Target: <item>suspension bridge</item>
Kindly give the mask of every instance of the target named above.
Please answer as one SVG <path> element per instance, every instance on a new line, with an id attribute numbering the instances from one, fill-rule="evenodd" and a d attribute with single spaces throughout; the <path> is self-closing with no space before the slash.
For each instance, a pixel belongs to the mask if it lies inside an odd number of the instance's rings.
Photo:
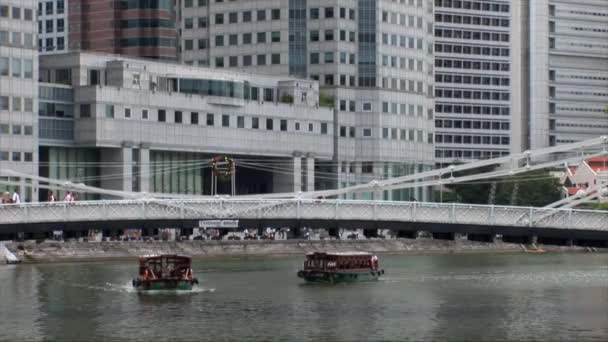
<path id="1" fill-rule="evenodd" d="M 390 229 L 406 236 L 422 230 L 450 238 L 456 233 L 468 234 L 483 240 L 492 240 L 497 234 L 520 243 L 535 239 L 558 243 L 575 243 L 605 246 L 608 242 L 608 211 L 576 210 L 571 208 L 582 202 L 608 195 L 607 184 L 598 184 L 581 193 L 541 208 L 506 206 L 404 202 L 340 200 L 335 198 L 349 193 L 370 192 L 452 184 L 510 176 L 535 170 L 558 167 L 588 158 L 607 154 L 608 137 L 604 136 L 591 140 L 521 153 L 495 159 L 479 161 L 405 176 L 386 179 L 337 189 L 295 193 L 280 193 L 223 197 L 129 192 L 99 188 L 0 169 L 0 175 L 27 178 L 46 184 L 50 187 L 82 192 L 96 193 L 123 199 L 118 200 L 66 203 L 61 202 L 16 204 L 0 206 L 0 236 L 11 238 L 20 233 L 39 234 L 57 230 L 80 232 L 90 229 L 113 229 L 139 228 L 148 229 L 170 227 L 189 229 L 199 226 L 201 220 L 235 220 L 241 228 L 276 226 L 298 228 L 309 227 L 333 229 L 346 228 L 373 230 Z M 471 170 L 492 165 L 501 165 L 497 170 L 457 177 L 458 172 Z"/>

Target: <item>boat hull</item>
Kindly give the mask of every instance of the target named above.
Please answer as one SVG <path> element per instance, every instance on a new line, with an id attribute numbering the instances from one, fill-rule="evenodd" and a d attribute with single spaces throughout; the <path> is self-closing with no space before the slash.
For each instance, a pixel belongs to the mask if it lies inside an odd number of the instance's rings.
<path id="1" fill-rule="evenodd" d="M 313 271 L 299 271 L 297 275 L 306 281 L 312 283 L 326 283 L 331 284 L 370 281 L 378 280 L 381 275 L 384 274 L 384 270 L 379 270 L 377 271 L 343 271 L 335 272 Z"/>
<path id="2" fill-rule="evenodd" d="M 199 283 L 196 279 L 189 280 L 177 279 L 165 279 L 149 280 L 145 280 L 133 279 L 133 285 L 137 291 L 152 291 L 167 290 L 186 291 L 191 291 L 194 285 Z"/>

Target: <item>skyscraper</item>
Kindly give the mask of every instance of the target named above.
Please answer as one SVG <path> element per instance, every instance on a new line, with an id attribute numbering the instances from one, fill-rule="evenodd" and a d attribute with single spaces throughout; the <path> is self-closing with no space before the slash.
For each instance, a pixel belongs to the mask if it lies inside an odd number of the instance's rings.
<path id="1" fill-rule="evenodd" d="M 35 45 L 36 19 L 35 12 L 37 5 L 35 0 L 0 0 L 0 169 L 32 174 L 37 174 L 38 148 L 37 128 L 38 66 L 37 51 Z M 11 191 L 15 189 L 20 192 L 22 200 L 30 200 L 37 197 L 37 186 L 19 177 L 9 177 L 0 174 L 0 191 Z"/>
<path id="2" fill-rule="evenodd" d="M 68 47 L 68 18 L 66 4 L 69 0 L 55 0 L 51 1 L 39 0 L 38 5 L 37 17 L 38 23 L 38 49 L 40 53 L 48 54 L 65 52 Z"/>
<path id="3" fill-rule="evenodd" d="M 341 186 L 424 171 L 433 167 L 433 29 L 432 2 L 427 0 L 360 0 L 356 1 L 336 0 L 293 0 L 280 2 L 267 0 L 231 1 L 183 0 L 178 11 L 181 35 L 180 42 L 181 61 L 188 64 L 218 68 L 236 68 L 254 72 L 281 75 L 289 74 L 303 78 L 319 80 L 321 87 L 321 103 L 335 107 L 335 126 L 334 159 L 337 185 Z M 428 199 L 426 192 L 418 192 L 398 191 L 375 195 L 387 199 Z M 371 198 L 371 194 L 364 194 L 362 198 Z"/>
<path id="4" fill-rule="evenodd" d="M 174 20 L 174 0 L 141 1 L 133 0 L 119 0 L 115 1 L 105 0 L 69 0 L 68 12 L 69 30 L 69 51 L 75 51 L 84 50 L 120 54 L 124 55 L 156 59 L 177 60 L 177 33 Z"/>
<path id="5" fill-rule="evenodd" d="M 525 96 L 522 92 L 522 78 L 524 57 L 521 52 L 525 40 L 521 33 L 525 6 L 515 1 L 505 0 L 487 1 L 435 0 L 435 83 L 435 98 L 436 156 L 439 162 L 463 161 L 494 158 L 523 150 L 525 146 L 526 123 Z"/>
<path id="6" fill-rule="evenodd" d="M 575 1 L 536 0 L 530 2 L 530 142 L 532 149 L 584 140 L 608 134 L 608 3 L 603 0 L 579 0 Z"/>

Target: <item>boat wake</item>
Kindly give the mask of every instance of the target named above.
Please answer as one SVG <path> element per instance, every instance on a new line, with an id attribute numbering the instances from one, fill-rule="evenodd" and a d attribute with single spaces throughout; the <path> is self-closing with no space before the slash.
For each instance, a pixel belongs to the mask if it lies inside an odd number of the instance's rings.
<path id="1" fill-rule="evenodd" d="M 160 290 L 146 291 L 138 292 L 133 286 L 130 282 L 123 284 L 115 284 L 106 282 L 104 286 L 98 286 L 87 284 L 70 283 L 58 280 L 56 281 L 61 284 L 66 286 L 90 290 L 99 291 L 109 292 L 132 293 L 143 293 L 152 295 L 159 294 L 186 294 L 207 293 L 211 293 L 215 292 L 215 288 L 195 287 L 191 291 L 168 290 Z"/>

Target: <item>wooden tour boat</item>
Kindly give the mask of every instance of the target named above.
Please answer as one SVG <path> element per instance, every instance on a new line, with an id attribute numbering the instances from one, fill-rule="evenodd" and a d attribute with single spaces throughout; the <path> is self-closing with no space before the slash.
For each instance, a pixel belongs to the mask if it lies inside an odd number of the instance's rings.
<path id="1" fill-rule="evenodd" d="M 137 278 L 133 279 L 132 284 L 138 291 L 159 290 L 191 290 L 194 284 L 198 284 L 198 280 L 194 278 L 191 266 L 191 257 L 172 255 L 154 255 L 141 257 L 139 261 L 139 274 Z"/>
<path id="2" fill-rule="evenodd" d="M 298 277 L 302 278 L 309 282 L 333 283 L 377 280 L 380 276 L 384 274 L 384 270 L 379 269 L 377 256 L 369 253 L 361 252 L 329 253 L 323 252 L 316 252 L 307 254 L 304 264 L 304 269 L 297 273 Z"/>

